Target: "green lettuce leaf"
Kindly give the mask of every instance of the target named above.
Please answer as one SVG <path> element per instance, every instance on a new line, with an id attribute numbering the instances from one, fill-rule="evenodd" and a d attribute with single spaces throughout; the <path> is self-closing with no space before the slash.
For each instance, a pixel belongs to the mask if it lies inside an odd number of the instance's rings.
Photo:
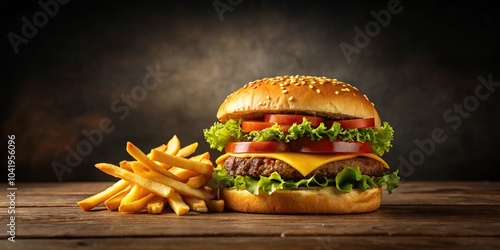
<path id="1" fill-rule="evenodd" d="M 332 127 L 328 128 L 322 123 L 317 128 L 312 128 L 311 123 L 304 118 L 302 123 L 292 125 L 287 134 L 280 130 L 278 124 L 260 131 L 254 131 L 247 133 L 241 129 L 241 121 L 230 120 L 225 123 L 216 122 L 208 129 L 204 129 L 204 135 L 211 148 L 222 151 L 227 143 L 233 141 L 272 141 L 289 142 L 304 137 L 310 137 L 313 141 L 318 141 L 325 137 L 329 138 L 332 141 L 339 139 L 343 141 L 356 141 L 363 142 L 368 141 L 371 143 L 373 152 L 378 155 L 381 156 L 391 148 L 394 130 L 387 122 L 384 122 L 380 128 L 376 130 L 372 128 L 354 129 L 345 129 L 341 128 L 340 124 L 336 122 L 333 123 Z"/>
<path id="2" fill-rule="evenodd" d="M 363 192 L 370 188 L 385 186 L 389 193 L 400 185 L 400 179 L 397 171 L 391 174 L 380 177 L 371 177 L 367 175 L 362 175 L 358 167 L 345 167 L 335 178 L 318 180 L 314 177 L 297 181 L 283 180 L 277 172 L 273 172 L 269 177 L 261 176 L 258 180 L 248 176 L 232 176 L 228 174 L 221 164 L 216 168 L 210 181 L 207 185 L 214 188 L 230 188 L 246 190 L 253 194 L 258 194 L 260 190 L 271 195 L 274 191 L 282 189 L 291 189 L 300 187 L 327 186 L 334 186 L 340 191 L 345 192 L 349 192 L 354 188 L 360 188 Z"/>

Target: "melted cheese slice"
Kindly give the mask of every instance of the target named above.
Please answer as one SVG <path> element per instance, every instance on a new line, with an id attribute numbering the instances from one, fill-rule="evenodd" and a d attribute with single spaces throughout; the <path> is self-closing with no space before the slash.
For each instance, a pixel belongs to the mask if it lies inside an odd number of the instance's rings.
<path id="1" fill-rule="evenodd" d="M 381 158 L 373 153 L 353 154 L 306 154 L 302 153 L 282 152 L 277 152 L 275 153 L 239 153 L 237 154 L 227 153 L 223 155 L 216 159 L 216 164 L 223 164 L 226 159 L 231 156 L 235 157 L 244 158 L 250 157 L 257 158 L 268 158 L 277 159 L 282 161 L 288 164 L 305 176 L 321 166 L 331 162 L 345 160 L 354 158 L 359 157 L 365 157 L 373 159 L 378 161 L 382 163 L 384 167 L 388 169 L 389 165 Z"/>

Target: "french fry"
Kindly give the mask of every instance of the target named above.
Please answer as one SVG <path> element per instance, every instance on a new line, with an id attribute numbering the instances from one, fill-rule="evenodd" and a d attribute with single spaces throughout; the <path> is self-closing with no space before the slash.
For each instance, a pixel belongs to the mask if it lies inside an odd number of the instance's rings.
<path id="1" fill-rule="evenodd" d="M 208 209 L 206 204 L 205 201 L 197 198 L 191 197 L 182 197 L 185 203 L 189 206 L 191 210 L 199 212 L 208 212 Z"/>
<path id="2" fill-rule="evenodd" d="M 118 166 L 107 163 L 97 163 L 95 167 L 108 174 L 121 179 L 111 186 L 97 194 L 78 202 L 83 211 L 87 211 L 103 203 L 108 210 L 129 213 L 141 212 L 145 209 L 151 214 L 159 214 L 163 212 L 166 203 L 168 202 L 173 211 L 178 215 L 186 214 L 191 210 L 199 212 L 218 211 L 224 211 L 224 202 L 220 200 L 214 201 L 214 190 L 205 185 L 210 179 L 214 169 L 209 152 L 192 156 L 198 147 L 197 141 L 181 148 L 181 142 L 175 134 L 168 142 L 152 149 L 147 155 L 131 142 L 127 142 L 126 151 L 135 159 L 121 161 Z"/>
<path id="3" fill-rule="evenodd" d="M 151 170 L 145 166 L 141 164 L 136 164 L 136 162 L 132 162 L 132 167 L 136 173 L 147 178 L 163 184 L 172 188 L 179 193 L 183 195 L 196 197 L 201 199 L 208 200 L 213 198 L 213 196 L 201 189 L 196 189 L 189 186 L 185 183 L 175 180 Z"/>
<path id="4" fill-rule="evenodd" d="M 155 147 L 154 149 L 159 151 L 164 152 L 167 150 L 167 146 L 166 144 L 162 144 L 162 145 Z M 151 154 L 146 155 L 149 157 L 150 155 Z"/>
<path id="5" fill-rule="evenodd" d="M 174 166 L 169 169 L 169 171 L 176 175 L 178 177 L 179 177 L 180 181 L 184 182 L 188 181 L 189 178 L 199 175 L 200 174 L 194 171 Z M 188 159 L 200 162 L 211 165 L 213 164 L 209 161 L 210 156 L 209 152 L 205 152 L 205 153 L 191 157 Z M 180 154 L 176 155 L 179 156 L 179 155 Z"/>
<path id="6" fill-rule="evenodd" d="M 106 200 L 105 202 L 104 200 L 104 204 L 108 210 L 113 211 L 117 209 L 120 205 L 121 201 L 127 194 L 131 189 L 133 185 L 134 184 L 129 184 L 126 188 L 122 190 Z"/>
<path id="7" fill-rule="evenodd" d="M 186 169 L 191 170 L 203 174 L 211 175 L 214 170 L 213 165 L 209 165 L 207 164 L 176 156 L 167 154 L 156 150 L 152 150 L 151 159 L 157 161 L 165 163 L 169 165 L 175 166 Z"/>
<path id="8" fill-rule="evenodd" d="M 206 201 L 206 205 L 207 205 L 209 211 L 216 212 L 224 212 L 224 200 L 220 199 L 218 200 L 210 200 Z"/>
<path id="9" fill-rule="evenodd" d="M 167 144 L 167 148 L 164 152 L 164 153 L 172 155 L 176 155 L 180 149 L 180 141 L 176 135 L 174 135 L 169 141 Z"/>
<path id="10" fill-rule="evenodd" d="M 175 191 L 172 195 L 167 198 L 167 200 L 170 206 L 174 211 L 177 215 L 181 215 L 185 214 L 190 211 L 188 210 L 190 209 L 188 205 L 184 202 L 180 194 L 176 192 Z"/>
<path id="11" fill-rule="evenodd" d="M 148 213 L 153 214 L 158 214 L 162 212 L 165 204 L 165 198 L 164 198 L 160 196 L 155 196 L 154 198 L 149 201 L 146 207 L 147 207 L 147 209 Z"/>
<path id="12" fill-rule="evenodd" d="M 213 167 L 213 164 L 211 160 L 209 159 L 201 159 L 201 161 L 200 162 L 208 165 L 212 165 Z"/>
<path id="13" fill-rule="evenodd" d="M 140 211 L 146 207 L 148 203 L 148 202 L 156 196 L 154 193 L 150 193 L 147 195 L 137 200 L 130 202 L 120 204 L 119 208 L 118 209 L 119 212 L 132 213 Z"/>
<path id="14" fill-rule="evenodd" d="M 202 162 L 204 159 L 209 160 L 210 158 L 210 153 L 208 152 L 204 152 L 204 153 L 190 157 L 189 159 L 195 161 Z"/>
<path id="15" fill-rule="evenodd" d="M 133 185 L 131 189 L 125 196 L 121 201 L 120 205 L 124 205 L 123 204 L 132 202 L 140 199 L 147 195 L 149 193 L 146 189 L 146 192 L 143 192 L 143 188 L 141 186 L 134 184 Z"/>
<path id="16" fill-rule="evenodd" d="M 189 186 L 193 188 L 199 188 L 206 184 L 210 179 L 210 177 L 202 174 L 196 176 L 190 177 L 186 183 Z"/>
<path id="17" fill-rule="evenodd" d="M 173 191 L 173 188 L 164 184 L 158 182 L 128 171 L 111 164 L 103 163 L 99 163 L 94 166 L 104 172 L 115 177 L 123 179 L 127 181 L 138 185 L 148 190 L 149 191 L 165 198 L 171 195 Z"/>
<path id="18" fill-rule="evenodd" d="M 104 190 L 96 194 L 78 202 L 77 203 L 83 211 L 87 211 L 99 205 L 112 196 L 122 190 L 126 188 L 129 184 L 129 182 L 124 180 L 119 180 L 111 186 Z"/>
<path id="19" fill-rule="evenodd" d="M 168 170 L 178 177 L 181 182 L 185 182 L 189 180 L 188 179 L 194 176 L 200 175 L 200 174 L 194 171 L 186 169 L 173 166 Z"/>
<path id="20" fill-rule="evenodd" d="M 132 172 L 133 171 L 131 167 L 131 161 L 124 160 L 119 163 L 120 168 L 122 168 Z"/>
<path id="21" fill-rule="evenodd" d="M 179 157 L 187 157 L 195 152 L 198 146 L 198 143 L 196 142 L 194 143 L 193 143 L 180 149 L 175 155 Z"/>
<path id="22" fill-rule="evenodd" d="M 169 177 L 175 180 L 178 180 L 177 176 L 176 176 L 163 167 L 154 162 L 153 160 L 149 158 L 138 148 L 130 142 L 127 142 L 127 152 L 138 161 L 144 164 L 145 165 L 149 168 L 159 173 Z M 158 152 L 162 154 L 166 154 L 160 151 L 156 150 L 154 150 L 152 156 L 154 152 Z"/>

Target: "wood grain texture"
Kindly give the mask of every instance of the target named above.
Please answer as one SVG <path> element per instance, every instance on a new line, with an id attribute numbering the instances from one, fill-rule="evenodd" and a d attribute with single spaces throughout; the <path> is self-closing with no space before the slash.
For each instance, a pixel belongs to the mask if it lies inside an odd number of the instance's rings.
<path id="1" fill-rule="evenodd" d="M 132 247 L 147 249 L 157 246 L 173 246 L 185 249 L 199 249 L 208 246 L 216 246 L 220 249 L 238 248 L 246 249 L 271 247 L 275 249 L 334 249 L 347 246 L 357 249 L 369 246 L 370 249 L 393 248 L 441 248 L 468 249 L 473 246 L 483 249 L 500 247 L 500 183 L 476 182 L 457 182 L 445 183 L 420 182 L 404 184 L 390 195 L 385 192 L 381 208 L 371 213 L 352 215 L 281 215 L 249 214 L 229 212 L 219 213 L 202 213 L 190 212 L 184 216 L 178 216 L 167 210 L 157 216 L 145 213 L 135 214 L 125 214 L 107 211 L 103 205 L 89 212 L 83 212 L 75 203 L 107 187 L 113 183 L 31 183 L 19 184 L 16 199 L 16 242 L 12 243 L 6 240 L 6 232 L 0 244 L 0 249 L 37 248 L 45 246 L 49 249 L 55 248 L 112 249 L 125 249 Z M 7 218 L 7 199 L 2 199 L 0 205 L 2 218 Z"/>

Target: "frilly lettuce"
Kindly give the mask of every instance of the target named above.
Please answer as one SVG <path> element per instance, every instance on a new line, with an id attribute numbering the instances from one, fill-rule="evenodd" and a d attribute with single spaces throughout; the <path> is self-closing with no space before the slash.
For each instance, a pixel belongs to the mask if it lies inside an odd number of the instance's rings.
<path id="1" fill-rule="evenodd" d="M 362 175 L 358 167 L 345 167 L 335 178 L 329 179 L 317 180 L 314 176 L 310 178 L 297 181 L 283 180 L 278 172 L 273 172 L 269 177 L 261 176 L 258 180 L 248 176 L 232 176 L 228 174 L 222 165 L 217 166 L 209 183 L 208 186 L 215 188 L 230 188 L 246 190 L 253 194 L 258 194 L 260 190 L 271 195 L 274 191 L 282 189 L 291 189 L 300 187 L 327 186 L 335 186 L 339 191 L 346 192 L 350 192 L 353 188 L 357 188 L 364 192 L 366 189 L 385 186 L 388 193 L 391 193 L 393 189 L 397 188 L 400 184 L 400 180 L 397 170 L 391 174 L 387 174 L 381 177 L 371 177 L 367 175 Z"/>
<path id="2" fill-rule="evenodd" d="M 260 131 L 244 132 L 241 128 L 241 121 L 230 120 L 225 123 L 216 122 L 208 129 L 203 130 L 206 141 L 210 144 L 210 148 L 213 148 L 222 151 L 227 143 L 233 141 L 268 141 L 273 140 L 283 142 L 289 142 L 307 136 L 313 140 L 318 141 L 324 137 L 328 137 L 332 141 L 339 139 L 343 141 L 357 141 L 362 142 L 369 141 L 375 154 L 381 156 L 390 149 L 394 131 L 392 127 L 385 121 L 380 128 L 376 130 L 372 128 L 354 129 L 343 129 L 338 122 L 333 123 L 332 127 L 328 128 L 322 123 L 318 127 L 313 128 L 310 122 L 303 118 L 303 123 L 292 125 L 287 134 L 280 130 L 278 124 Z"/>

